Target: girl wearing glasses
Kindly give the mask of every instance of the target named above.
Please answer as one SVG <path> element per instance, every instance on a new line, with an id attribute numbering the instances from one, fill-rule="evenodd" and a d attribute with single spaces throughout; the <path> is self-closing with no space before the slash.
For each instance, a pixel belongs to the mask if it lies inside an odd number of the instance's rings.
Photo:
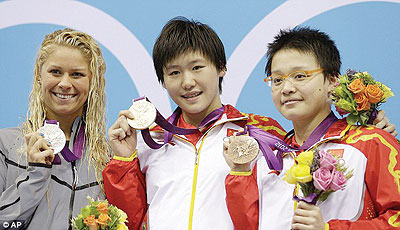
<path id="1" fill-rule="evenodd" d="M 285 138 L 285 142 L 298 151 L 283 156 L 283 168 L 281 172 L 270 170 L 264 159 L 260 158 L 251 173 L 249 164 L 243 165 L 235 164 L 225 157 L 233 172 L 242 170 L 242 174 L 235 172 L 226 177 L 227 205 L 236 229 L 393 229 L 400 226 L 400 178 L 399 174 L 400 146 L 392 135 L 376 127 L 361 127 L 354 125 L 348 125 L 345 119 L 337 119 L 331 110 L 331 93 L 337 83 L 341 64 L 339 52 L 334 43 L 326 34 L 317 30 L 297 27 L 286 31 L 281 31 L 269 45 L 267 54 L 268 58 L 266 69 L 268 76 L 265 80 L 271 87 L 271 93 L 274 104 L 280 113 L 287 119 L 292 121 L 293 129 Z M 348 167 L 354 170 L 354 174 L 343 191 L 332 193 L 327 200 L 315 206 L 301 201 L 297 203 L 292 200 L 294 187 L 281 179 L 293 164 L 296 155 L 302 152 L 316 147 L 320 150 L 331 151 L 341 154 Z M 224 142 L 224 150 L 228 148 L 230 142 Z"/>

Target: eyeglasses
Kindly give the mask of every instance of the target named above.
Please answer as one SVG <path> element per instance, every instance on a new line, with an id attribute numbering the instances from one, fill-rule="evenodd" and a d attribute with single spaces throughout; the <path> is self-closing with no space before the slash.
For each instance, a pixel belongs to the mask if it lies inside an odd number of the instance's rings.
<path id="1" fill-rule="evenodd" d="M 289 79 L 290 80 L 292 84 L 299 85 L 306 83 L 308 79 L 310 79 L 313 73 L 316 73 L 324 71 L 324 69 L 316 69 L 314 70 L 306 71 L 302 70 L 298 70 L 290 73 L 287 75 L 272 75 L 265 78 L 264 80 L 270 87 L 279 88 L 283 86 L 283 83 L 285 79 Z"/>

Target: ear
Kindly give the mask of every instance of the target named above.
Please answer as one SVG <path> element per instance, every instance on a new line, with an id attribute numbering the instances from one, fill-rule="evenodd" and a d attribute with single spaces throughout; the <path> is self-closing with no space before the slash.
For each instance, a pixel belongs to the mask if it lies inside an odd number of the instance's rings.
<path id="1" fill-rule="evenodd" d="M 220 69 L 218 76 L 220 77 L 224 77 L 227 71 L 226 67 L 224 67 L 221 71 Z"/>
<path id="2" fill-rule="evenodd" d="M 328 92 L 330 92 L 330 93 L 335 89 L 338 84 L 339 78 L 339 76 L 337 76 L 329 75 L 327 79 L 328 79 L 329 84 L 328 88 Z"/>

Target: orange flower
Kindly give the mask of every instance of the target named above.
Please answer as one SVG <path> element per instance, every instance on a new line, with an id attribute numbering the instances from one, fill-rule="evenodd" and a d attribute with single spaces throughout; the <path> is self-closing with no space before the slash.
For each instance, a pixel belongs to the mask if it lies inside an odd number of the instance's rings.
<path id="1" fill-rule="evenodd" d="M 88 226 L 93 226 L 97 225 L 95 217 L 95 215 L 89 215 L 91 216 L 86 216 L 88 217 L 84 218 L 84 223 Z"/>
<path id="2" fill-rule="evenodd" d="M 356 94 L 364 91 L 365 90 L 365 86 L 363 82 L 362 83 L 362 79 L 356 79 L 350 83 L 347 88 L 353 93 Z"/>
<path id="3" fill-rule="evenodd" d="M 107 220 L 108 222 L 111 218 L 106 214 L 102 214 L 104 213 L 100 214 L 97 220 L 95 221 L 99 224 L 102 225 L 107 226 Z"/>
<path id="4" fill-rule="evenodd" d="M 370 103 L 377 103 L 381 100 L 383 95 L 383 91 L 381 90 L 379 86 L 375 85 L 368 85 L 365 92 L 366 96 L 368 99 Z"/>
<path id="5" fill-rule="evenodd" d="M 104 202 L 100 202 L 97 206 L 97 210 L 101 213 L 106 214 L 108 213 L 108 204 Z"/>
<path id="6" fill-rule="evenodd" d="M 367 97 L 366 97 L 364 93 L 359 93 L 355 95 L 354 96 L 355 101 L 356 99 L 357 105 L 357 109 L 358 111 L 369 110 L 370 108 L 370 104 Z"/>

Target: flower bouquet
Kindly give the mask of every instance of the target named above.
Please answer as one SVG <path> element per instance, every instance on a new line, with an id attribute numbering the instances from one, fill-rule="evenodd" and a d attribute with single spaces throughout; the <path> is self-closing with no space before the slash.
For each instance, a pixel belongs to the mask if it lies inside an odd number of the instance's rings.
<path id="1" fill-rule="evenodd" d="M 330 194 L 336 191 L 344 189 L 348 180 L 353 176 L 353 170 L 348 170 L 348 167 L 346 167 L 343 159 L 332 155 L 322 150 L 314 149 L 312 150 L 303 152 L 298 155 L 295 160 L 295 164 L 287 171 L 283 180 L 291 184 L 299 184 L 301 190 L 304 196 L 301 198 L 297 196 L 293 197 L 297 201 L 304 201 L 311 204 L 315 204 L 319 201 L 323 201 L 327 199 Z"/>
<path id="2" fill-rule="evenodd" d="M 339 114 L 343 116 L 349 114 L 346 118 L 347 122 L 352 125 L 358 122 L 361 125 L 366 126 L 367 124 L 371 124 L 376 117 L 378 107 L 390 97 L 394 95 L 390 88 L 381 83 L 374 80 L 371 75 L 366 72 L 357 72 L 353 70 L 347 70 L 346 74 L 340 76 L 339 82 L 332 95 L 333 103 L 334 103 Z"/>
<path id="3" fill-rule="evenodd" d="M 89 200 L 89 205 L 81 209 L 81 213 L 76 217 L 72 219 L 72 227 L 77 230 L 126 230 L 128 229 L 124 222 L 127 222 L 127 214 L 113 205 L 108 204 L 107 200 L 101 200 L 95 201 L 90 197 L 88 195 L 87 199 Z"/>

